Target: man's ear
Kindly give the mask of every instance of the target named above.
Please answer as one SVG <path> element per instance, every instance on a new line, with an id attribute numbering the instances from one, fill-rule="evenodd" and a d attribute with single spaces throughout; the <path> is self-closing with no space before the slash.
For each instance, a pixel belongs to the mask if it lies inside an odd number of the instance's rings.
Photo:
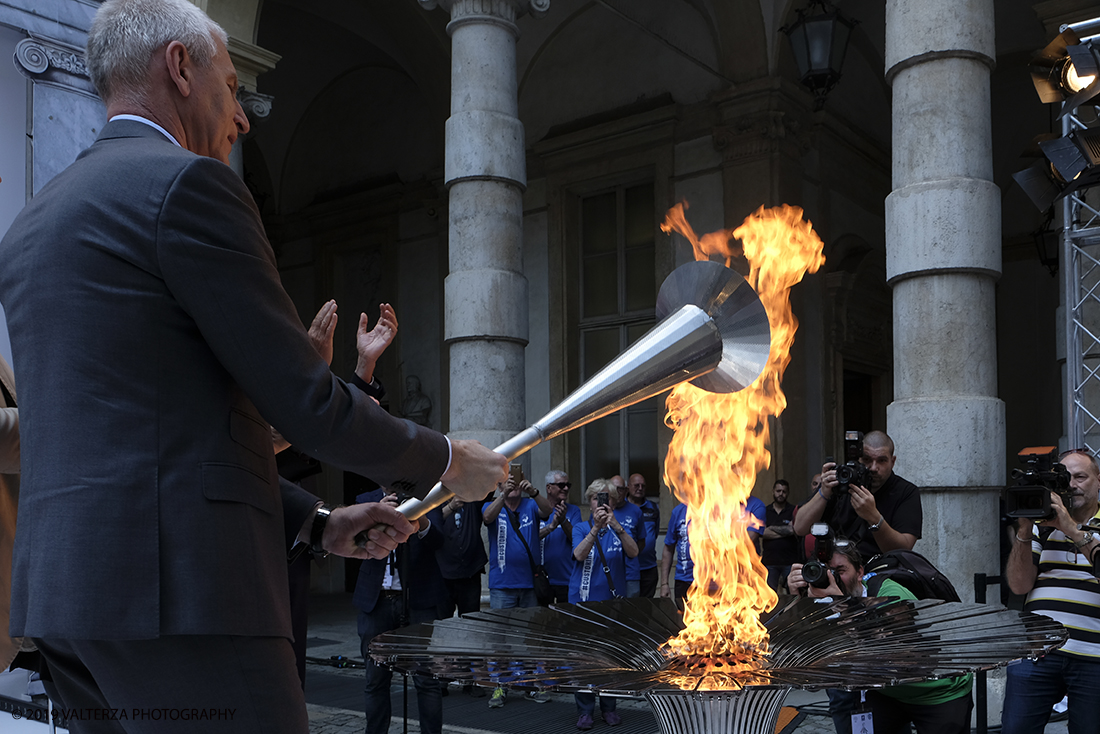
<path id="1" fill-rule="evenodd" d="M 180 41 L 172 41 L 165 47 L 164 57 L 169 77 L 181 96 L 188 97 L 192 91 L 193 75 L 193 63 L 185 46 Z"/>

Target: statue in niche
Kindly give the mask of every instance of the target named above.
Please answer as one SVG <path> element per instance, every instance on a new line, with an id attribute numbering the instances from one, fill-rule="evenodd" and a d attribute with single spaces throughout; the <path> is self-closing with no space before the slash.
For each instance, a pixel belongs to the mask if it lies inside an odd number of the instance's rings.
<path id="1" fill-rule="evenodd" d="M 416 375 L 409 375 L 406 380 L 406 396 L 401 407 L 403 417 L 413 422 L 426 427 L 430 427 L 430 415 L 432 407 L 432 403 L 429 397 L 421 391 L 421 381 Z"/>

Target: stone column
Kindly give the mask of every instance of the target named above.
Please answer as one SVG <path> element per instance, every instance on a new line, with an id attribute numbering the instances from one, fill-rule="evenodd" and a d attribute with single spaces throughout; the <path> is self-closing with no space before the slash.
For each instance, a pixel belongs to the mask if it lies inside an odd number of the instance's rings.
<path id="1" fill-rule="evenodd" d="M 514 19 L 525 10 L 540 14 L 547 12 L 550 0 L 438 0 L 451 17 L 447 30 L 452 40 L 451 116 L 446 123 L 445 182 L 449 192 L 449 273 L 445 282 L 445 339 L 449 347 L 450 397 L 449 435 L 455 438 L 474 438 L 493 448 L 525 427 L 524 351 L 528 334 L 527 282 L 522 269 L 522 194 L 526 187 L 524 130 L 518 116 L 515 44 L 519 33 Z M 419 0 L 424 8 L 434 8 L 437 0 Z"/>
<path id="2" fill-rule="evenodd" d="M 995 284 L 1001 269 L 1000 191 L 992 180 L 989 77 L 994 63 L 994 0 L 888 0 L 886 15 L 886 75 L 893 88 L 893 190 L 886 200 L 887 278 L 893 290 L 895 396 L 887 411 L 888 432 L 897 443 L 897 473 L 923 488 L 923 539 L 915 546 L 952 580 L 964 601 L 973 600 L 973 573 L 999 574 L 998 494 L 1005 481 L 1004 404 L 996 397 Z"/>
<path id="3" fill-rule="evenodd" d="M 33 143 L 29 151 L 31 163 L 29 170 L 31 191 L 35 194 L 52 178 L 70 165 L 82 151 L 93 143 L 106 120 L 105 109 L 90 80 L 84 59 L 83 48 L 71 42 L 60 41 L 54 37 L 33 33 L 16 45 L 15 64 L 18 71 L 33 82 L 29 134 Z"/>

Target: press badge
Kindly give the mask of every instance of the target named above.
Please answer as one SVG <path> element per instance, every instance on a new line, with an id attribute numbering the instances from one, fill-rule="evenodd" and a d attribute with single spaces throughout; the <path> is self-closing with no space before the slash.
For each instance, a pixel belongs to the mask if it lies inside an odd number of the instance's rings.
<path id="1" fill-rule="evenodd" d="M 852 730 L 853 734 L 873 734 L 873 722 L 871 712 L 858 712 L 851 715 Z"/>

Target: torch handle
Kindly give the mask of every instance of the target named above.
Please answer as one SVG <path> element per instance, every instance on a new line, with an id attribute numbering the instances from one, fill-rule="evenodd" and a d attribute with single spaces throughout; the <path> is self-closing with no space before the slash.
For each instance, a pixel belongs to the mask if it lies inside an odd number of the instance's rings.
<path id="1" fill-rule="evenodd" d="M 424 498 L 409 498 L 396 509 L 411 521 L 417 520 L 431 510 L 444 504 L 456 495 L 438 481 Z M 532 426 L 517 434 L 494 449 L 495 452 L 503 455 L 510 461 L 522 455 L 543 441 L 542 435 L 536 427 Z M 355 538 L 356 545 L 361 548 L 366 547 L 369 529 L 358 533 Z M 486 489 L 486 495 L 491 490 Z"/>

